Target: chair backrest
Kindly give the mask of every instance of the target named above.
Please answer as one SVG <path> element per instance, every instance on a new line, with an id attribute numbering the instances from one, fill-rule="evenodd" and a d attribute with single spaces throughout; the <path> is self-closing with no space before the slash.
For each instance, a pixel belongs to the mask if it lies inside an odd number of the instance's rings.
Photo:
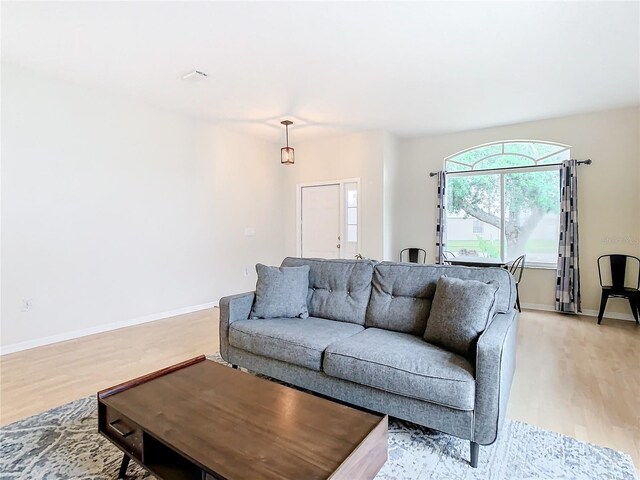
<path id="1" fill-rule="evenodd" d="M 637 264 L 638 276 L 634 286 L 636 289 L 640 288 L 640 260 L 638 257 L 621 254 L 608 254 L 600 256 L 597 260 L 600 285 L 603 286 L 602 273 L 602 267 L 601 263 L 607 259 L 609 260 L 610 271 L 612 284 L 611 286 L 615 289 L 625 289 L 625 280 L 627 273 L 628 264 L 632 262 Z"/>
<path id="2" fill-rule="evenodd" d="M 522 276 L 525 263 L 526 255 L 522 255 L 514 260 L 509 269 L 510 273 L 515 277 L 516 283 L 520 283 Z"/>
<path id="3" fill-rule="evenodd" d="M 444 252 L 444 258 L 447 259 L 455 258 L 456 256 L 452 251 L 448 251 L 448 250 Z"/>
<path id="4" fill-rule="evenodd" d="M 425 250 L 420 248 L 410 248 L 406 248 L 400 251 L 400 262 L 417 263 L 422 263 L 422 264 L 426 263 L 426 255 L 427 255 Z"/>

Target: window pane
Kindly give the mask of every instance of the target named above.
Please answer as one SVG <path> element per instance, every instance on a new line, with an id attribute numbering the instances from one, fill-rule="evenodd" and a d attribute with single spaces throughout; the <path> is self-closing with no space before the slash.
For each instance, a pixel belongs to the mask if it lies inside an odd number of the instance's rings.
<path id="1" fill-rule="evenodd" d="M 347 207 L 357 207 L 357 190 L 348 190 L 347 193 Z"/>
<path id="2" fill-rule="evenodd" d="M 350 225 L 356 225 L 357 223 L 357 208 L 348 208 L 347 211 L 347 223 Z"/>
<path id="3" fill-rule="evenodd" d="M 543 159 L 539 161 L 538 165 L 552 164 L 559 163 L 565 160 L 570 159 L 570 150 L 565 150 L 555 154 Z"/>
<path id="4" fill-rule="evenodd" d="M 504 144 L 504 153 L 516 153 L 526 155 L 535 158 L 539 157 L 536 147 L 530 142 L 512 142 Z"/>
<path id="5" fill-rule="evenodd" d="M 474 167 L 475 170 L 484 169 L 488 169 L 503 168 L 521 166 L 531 166 L 535 165 L 535 161 L 525 156 L 513 155 L 499 155 L 499 156 L 488 158 L 477 163 Z"/>
<path id="6" fill-rule="evenodd" d="M 447 249 L 457 256 L 500 258 L 500 248 L 501 236 L 500 175 L 490 175 L 460 176 L 450 177 L 447 182 Z"/>
<path id="7" fill-rule="evenodd" d="M 566 148 L 565 146 L 560 145 L 529 142 L 513 142 L 509 143 L 505 143 L 505 153 L 515 153 L 527 155 L 537 160 L 541 158 L 552 154 Z"/>
<path id="8" fill-rule="evenodd" d="M 448 160 L 468 165 L 472 165 L 486 157 L 491 155 L 496 154 L 502 153 L 502 144 L 493 144 L 495 145 L 490 145 L 473 149 L 450 158 Z"/>
<path id="9" fill-rule="evenodd" d="M 505 174 L 505 260 L 512 260 L 526 253 L 526 262 L 543 263 L 555 263 L 557 259 L 558 238 L 559 230 L 559 207 L 560 203 L 559 170 L 549 171 Z"/>
<path id="10" fill-rule="evenodd" d="M 473 168 L 470 166 L 458 163 L 455 161 L 450 160 L 448 161 L 447 161 L 445 170 L 449 172 L 465 171 L 469 171 Z"/>
<path id="11" fill-rule="evenodd" d="M 357 225 L 348 225 L 347 228 L 347 241 L 350 242 L 357 242 Z"/>

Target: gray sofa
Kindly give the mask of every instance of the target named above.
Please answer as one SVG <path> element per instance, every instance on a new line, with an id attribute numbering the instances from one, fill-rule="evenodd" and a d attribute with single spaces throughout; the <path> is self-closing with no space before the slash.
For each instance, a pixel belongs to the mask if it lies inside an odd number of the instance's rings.
<path id="1" fill-rule="evenodd" d="M 227 362 L 349 403 L 435 429 L 470 441 L 471 466 L 477 466 L 479 446 L 492 444 L 496 439 L 505 416 L 515 365 L 515 351 L 518 314 L 514 307 L 516 296 L 514 280 L 507 270 L 498 268 L 479 268 L 349 260 L 331 260 L 286 258 L 281 266 L 309 265 L 308 318 L 249 319 L 255 296 L 253 292 L 226 297 L 220 300 L 220 353 Z M 443 276 L 491 282 L 498 284 L 495 300 L 496 313 L 478 340 L 474 354 L 467 358 L 426 342 L 423 337 L 438 279 Z"/>

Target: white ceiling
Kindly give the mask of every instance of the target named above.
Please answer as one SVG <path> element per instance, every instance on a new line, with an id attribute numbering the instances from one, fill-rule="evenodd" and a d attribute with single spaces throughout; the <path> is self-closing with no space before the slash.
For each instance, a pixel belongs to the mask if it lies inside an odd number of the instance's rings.
<path id="1" fill-rule="evenodd" d="M 83 84 L 99 86 L 171 110 L 202 118 L 275 141 L 283 140 L 280 118 L 293 117 L 306 123 L 292 126 L 292 141 L 338 131 L 382 129 L 404 136 L 444 133 L 538 119 L 640 103 L 640 2 L 488 2 L 305 3 L 124 2 L 2 3 L 2 58 L 43 73 Z M 184 82 L 180 77 L 195 68 L 210 75 L 204 82 Z"/>

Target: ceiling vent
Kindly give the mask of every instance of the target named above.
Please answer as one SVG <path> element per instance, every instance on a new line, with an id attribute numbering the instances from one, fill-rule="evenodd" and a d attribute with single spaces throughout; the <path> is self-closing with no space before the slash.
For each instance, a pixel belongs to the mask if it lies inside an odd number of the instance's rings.
<path id="1" fill-rule="evenodd" d="M 182 76 L 182 79 L 186 81 L 195 82 L 203 80 L 207 78 L 208 76 L 207 74 L 201 71 L 195 70 L 192 71 Z"/>

